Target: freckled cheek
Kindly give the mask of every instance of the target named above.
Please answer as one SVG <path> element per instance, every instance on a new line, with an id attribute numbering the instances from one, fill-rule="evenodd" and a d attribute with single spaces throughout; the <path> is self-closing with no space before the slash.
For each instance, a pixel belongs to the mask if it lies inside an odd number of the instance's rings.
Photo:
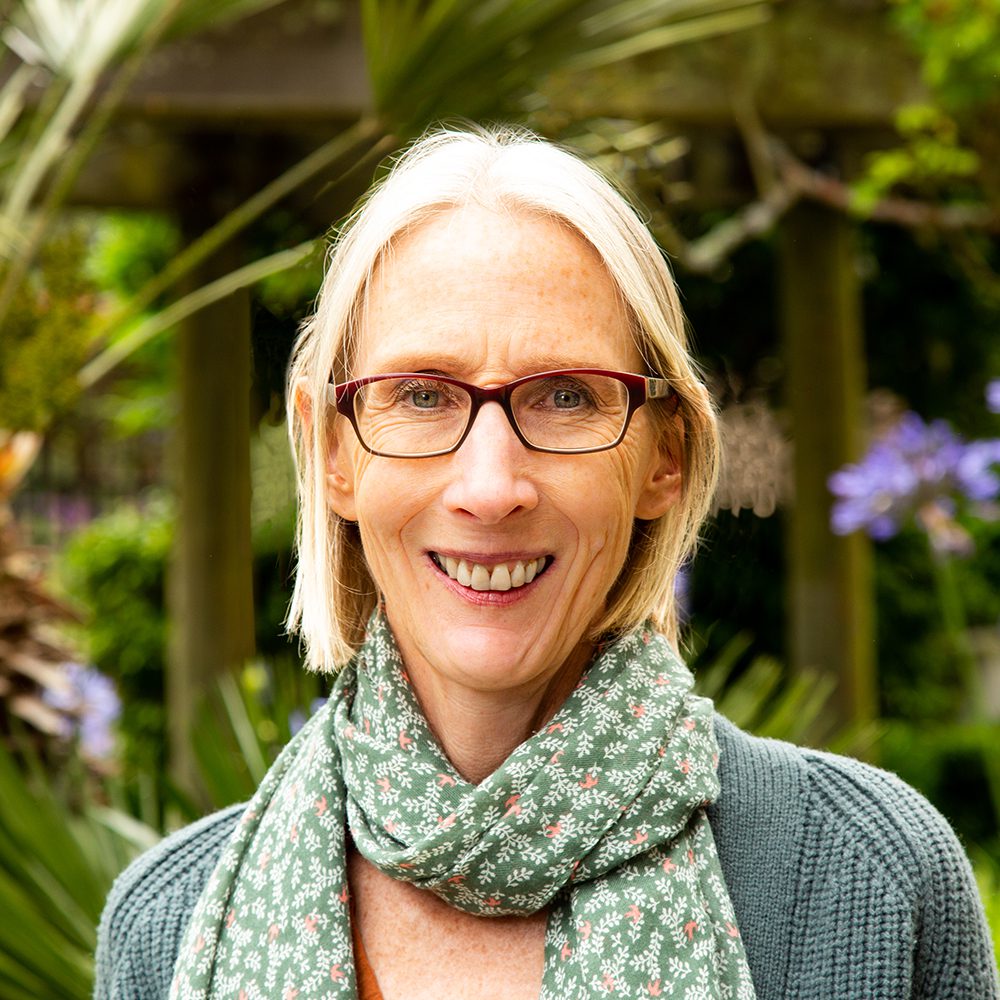
<path id="1" fill-rule="evenodd" d="M 364 551 L 374 572 L 393 572 L 395 561 L 405 555 L 407 531 L 421 515 L 428 510 L 433 499 L 430 491 L 415 480 L 402 480 L 396 475 L 386 477 L 378 475 L 378 470 L 374 466 L 357 478 L 356 507 Z"/>

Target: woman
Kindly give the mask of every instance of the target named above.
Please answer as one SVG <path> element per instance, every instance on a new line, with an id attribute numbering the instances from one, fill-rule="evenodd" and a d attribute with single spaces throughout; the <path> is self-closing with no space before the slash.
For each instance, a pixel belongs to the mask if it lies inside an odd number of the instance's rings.
<path id="1" fill-rule="evenodd" d="M 624 200 L 588 166 L 528 134 L 438 132 L 416 143 L 352 219 L 331 258 L 316 316 L 304 330 L 290 370 L 290 410 L 300 486 L 299 565 L 291 613 L 314 669 L 339 671 L 332 697 L 282 754 L 248 807 L 222 812 L 169 839 L 120 878 L 103 918 L 98 997 L 486 997 L 983 998 L 998 995 L 989 939 L 967 862 L 948 827 L 925 801 L 890 776 L 847 760 L 751 738 L 714 715 L 674 652 L 673 579 L 694 544 L 715 481 L 717 442 L 712 406 L 687 354 L 676 290 L 656 246 Z"/>

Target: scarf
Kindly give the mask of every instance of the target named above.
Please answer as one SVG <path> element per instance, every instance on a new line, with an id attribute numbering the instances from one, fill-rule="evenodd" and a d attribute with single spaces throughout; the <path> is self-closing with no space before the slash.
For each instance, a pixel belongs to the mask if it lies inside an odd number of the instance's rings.
<path id="1" fill-rule="evenodd" d="M 386 619 L 376 613 L 360 651 L 338 676 L 330 700 L 287 745 L 247 806 L 197 904 L 177 958 L 170 997 L 180 1000 L 306 1000 L 356 997 L 346 865 L 347 830 L 361 854 L 384 873 L 434 892 L 453 906 L 477 916 L 528 914 L 549 906 L 541 1000 L 574 1000 L 613 993 L 617 998 L 661 996 L 686 1000 L 754 1000 L 751 977 L 704 807 L 719 793 L 711 701 L 692 695 L 693 679 L 665 639 L 647 626 L 599 649 L 585 674 L 556 715 L 478 786 L 462 780 L 439 747 L 423 716 Z"/>

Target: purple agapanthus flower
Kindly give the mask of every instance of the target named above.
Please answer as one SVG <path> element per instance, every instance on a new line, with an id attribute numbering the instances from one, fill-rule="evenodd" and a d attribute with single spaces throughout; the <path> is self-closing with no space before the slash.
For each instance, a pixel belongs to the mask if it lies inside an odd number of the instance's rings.
<path id="1" fill-rule="evenodd" d="M 985 391 L 987 408 L 991 413 L 1000 414 L 1000 378 L 991 380 L 987 385 Z"/>
<path id="2" fill-rule="evenodd" d="M 81 750 L 85 756 L 98 760 L 108 758 L 114 751 L 113 725 L 121 713 L 121 703 L 112 681 L 95 668 L 77 663 L 66 663 L 63 669 L 68 684 L 64 689 L 48 689 L 44 696 L 45 703 L 67 714 L 67 737 L 78 737 Z"/>
<path id="3" fill-rule="evenodd" d="M 290 733 L 294 736 L 304 725 L 307 720 L 307 714 L 302 708 L 296 708 L 290 713 L 288 721 Z M 309 717 L 315 714 L 327 701 L 327 697 L 318 697 L 312 700 L 309 710 Z"/>
<path id="4" fill-rule="evenodd" d="M 967 536 L 953 520 L 959 501 L 982 502 L 996 499 L 1000 492 L 1000 475 L 995 467 L 1000 461 L 1000 439 L 966 442 L 943 420 L 927 424 L 913 412 L 905 414 L 886 436 L 874 442 L 861 462 L 843 467 L 829 478 L 829 488 L 836 498 L 831 511 L 831 530 L 840 535 L 863 529 L 875 540 L 893 537 L 908 520 L 915 519 L 932 535 L 932 541 L 943 548 L 965 547 Z"/>

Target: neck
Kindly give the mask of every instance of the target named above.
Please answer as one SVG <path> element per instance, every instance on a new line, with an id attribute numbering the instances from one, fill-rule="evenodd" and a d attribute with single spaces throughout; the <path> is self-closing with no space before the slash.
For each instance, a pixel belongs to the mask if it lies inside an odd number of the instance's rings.
<path id="1" fill-rule="evenodd" d="M 514 691 L 479 691 L 445 683 L 430 670 L 421 670 L 418 664 L 406 665 L 413 687 L 431 729 L 456 771 L 468 782 L 478 784 L 496 770 L 519 745 L 544 726 L 556 712 L 576 685 L 591 654 L 590 647 L 580 646 L 551 680 L 539 687 Z"/>

